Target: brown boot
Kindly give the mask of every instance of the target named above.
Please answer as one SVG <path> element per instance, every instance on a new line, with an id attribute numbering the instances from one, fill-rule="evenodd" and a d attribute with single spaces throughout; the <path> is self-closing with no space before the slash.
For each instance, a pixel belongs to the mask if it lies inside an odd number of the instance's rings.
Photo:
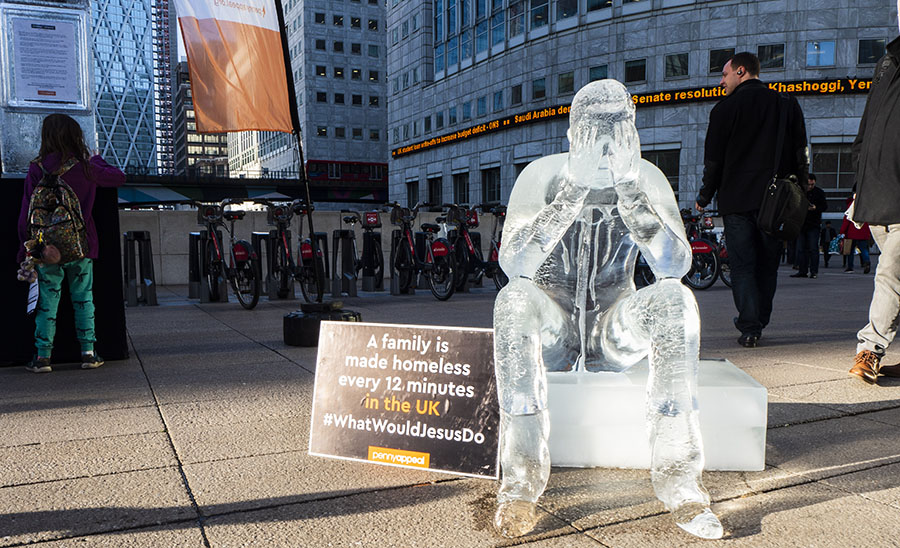
<path id="1" fill-rule="evenodd" d="M 849 370 L 849 374 L 857 376 L 869 384 L 875 384 L 877 379 L 878 374 L 880 367 L 880 357 L 871 351 L 863 350 L 856 354 L 854 366 Z"/>

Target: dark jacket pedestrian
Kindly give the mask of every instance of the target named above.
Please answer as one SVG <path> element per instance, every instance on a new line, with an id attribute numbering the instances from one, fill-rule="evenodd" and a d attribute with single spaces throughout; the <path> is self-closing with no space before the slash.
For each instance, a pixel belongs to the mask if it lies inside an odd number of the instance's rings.
<path id="1" fill-rule="evenodd" d="M 817 278 L 819 262 L 819 245 L 821 214 L 827 210 L 827 201 L 824 191 L 816 186 L 816 175 L 808 173 L 806 197 L 809 203 L 808 210 L 799 234 L 796 240 L 796 247 L 798 272 L 790 277 L 803 278 Z"/>
<path id="2" fill-rule="evenodd" d="M 853 157 L 857 167 L 856 180 L 856 199 L 849 223 L 868 223 L 871 233 L 881 252 L 875 273 L 874 290 L 869 310 L 869 322 L 857 334 L 857 354 L 850 372 L 871 385 L 876 382 L 886 350 L 895 338 L 900 314 L 900 141 L 897 136 L 900 124 L 900 37 L 888 43 L 886 55 L 877 63 L 857 137 L 853 145 Z"/>
<path id="3" fill-rule="evenodd" d="M 723 214 L 733 285 L 732 289 L 738 314 L 734 321 L 736 328 L 742 333 L 737 342 L 746 347 L 756 347 L 762 331 L 770 321 L 773 300 L 777 284 L 777 271 L 782 242 L 758 229 L 756 218 L 765 188 L 775 174 L 781 177 L 795 175 L 799 181 L 807 181 L 808 157 L 805 125 L 802 112 L 796 99 L 776 93 L 758 79 L 760 66 L 758 58 L 750 52 L 735 54 L 724 66 L 720 85 L 725 89 L 726 97 L 712 109 L 705 144 L 705 163 L 702 186 L 696 200 L 696 207 L 701 211 L 718 195 L 718 210 Z M 782 148 L 776 162 L 776 149 L 782 112 L 786 121 Z"/>

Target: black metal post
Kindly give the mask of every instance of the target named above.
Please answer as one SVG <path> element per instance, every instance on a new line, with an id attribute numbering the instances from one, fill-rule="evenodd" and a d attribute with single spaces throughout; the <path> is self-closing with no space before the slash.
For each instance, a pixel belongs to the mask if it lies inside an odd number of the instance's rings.
<path id="1" fill-rule="evenodd" d="M 289 106 L 294 135 L 296 136 L 299 155 L 299 177 L 305 187 L 307 202 L 310 208 L 307 215 L 309 232 L 315 268 L 320 287 L 324 287 L 324 267 L 318 259 L 319 255 L 319 248 L 314 229 L 312 216 L 313 206 L 310 189 L 304 158 L 302 143 L 301 127 L 292 67 L 290 60 L 289 46 L 283 8 L 281 0 L 274 0 L 281 39 L 289 99 Z M 320 295 L 318 302 L 322 300 Z"/>

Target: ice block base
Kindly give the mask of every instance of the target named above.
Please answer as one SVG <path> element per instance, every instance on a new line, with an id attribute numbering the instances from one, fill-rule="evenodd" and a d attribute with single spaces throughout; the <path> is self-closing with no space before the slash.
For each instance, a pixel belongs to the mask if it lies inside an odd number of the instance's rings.
<path id="1" fill-rule="evenodd" d="M 551 424 L 549 443 L 552 466 L 602 467 L 648 469 L 650 461 L 645 405 L 648 362 L 644 360 L 624 373 L 548 373 L 548 393 Z M 759 471 L 765 468 L 765 446 L 767 419 L 767 389 L 728 360 L 700 360 L 698 400 L 706 470 Z"/>

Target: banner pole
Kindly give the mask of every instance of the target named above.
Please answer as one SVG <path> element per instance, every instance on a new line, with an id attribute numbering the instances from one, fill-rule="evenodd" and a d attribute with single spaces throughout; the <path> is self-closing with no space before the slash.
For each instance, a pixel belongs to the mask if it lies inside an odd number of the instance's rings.
<path id="1" fill-rule="evenodd" d="M 290 114 L 293 128 L 293 133 L 296 137 L 299 156 L 299 177 L 305 188 L 306 198 L 309 208 L 307 216 L 309 235 L 312 247 L 316 275 L 322 292 L 318 295 L 317 300 L 321 303 L 325 288 L 324 271 L 324 265 L 318 260 L 319 254 L 319 246 L 314 228 L 312 215 L 313 205 L 308 177 L 306 169 L 303 151 L 300 119 L 296 95 L 296 90 L 290 58 L 290 53 L 283 8 L 281 0 L 274 0 L 279 28 L 288 89 Z"/>

